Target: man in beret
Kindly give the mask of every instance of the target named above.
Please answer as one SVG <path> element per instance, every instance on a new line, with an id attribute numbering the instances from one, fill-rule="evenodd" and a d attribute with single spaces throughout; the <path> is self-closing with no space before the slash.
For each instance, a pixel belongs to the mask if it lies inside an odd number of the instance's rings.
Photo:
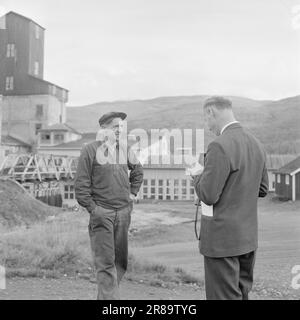
<path id="1" fill-rule="evenodd" d="M 143 171 L 142 166 L 126 143 L 128 136 L 122 137 L 122 124 L 127 114 L 118 112 L 111 112 L 102 116 L 99 120 L 101 130 L 96 141 L 86 144 L 82 149 L 78 164 L 75 180 L 75 192 L 78 203 L 90 213 L 89 230 L 91 245 L 96 271 L 98 287 L 98 293 L 97 300 L 120 299 L 119 292 L 119 284 L 127 269 L 128 257 L 128 231 L 131 219 L 131 214 L 133 207 L 133 202 L 139 190 L 143 180 Z M 128 176 L 128 169 L 131 174 Z"/>

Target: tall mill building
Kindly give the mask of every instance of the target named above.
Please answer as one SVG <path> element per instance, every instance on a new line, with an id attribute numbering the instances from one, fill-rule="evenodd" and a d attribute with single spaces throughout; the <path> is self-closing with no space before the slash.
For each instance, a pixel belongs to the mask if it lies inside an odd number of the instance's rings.
<path id="1" fill-rule="evenodd" d="M 68 99 L 68 90 L 50 82 L 44 80 L 44 47 L 45 29 L 35 22 L 28 18 L 14 12 L 10 12 L 0 18 L 0 95 L 3 95 L 2 106 L 2 135 L 12 136 L 32 145 L 36 144 L 38 132 L 41 128 L 66 121 L 66 103 Z"/>

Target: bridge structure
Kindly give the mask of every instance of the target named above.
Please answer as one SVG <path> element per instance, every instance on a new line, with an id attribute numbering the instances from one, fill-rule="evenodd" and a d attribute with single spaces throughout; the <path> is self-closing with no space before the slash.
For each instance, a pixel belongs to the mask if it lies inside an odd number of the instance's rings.
<path id="1" fill-rule="evenodd" d="M 19 183 L 34 197 L 50 205 L 58 206 L 62 206 L 65 198 L 75 201 L 73 182 L 78 162 L 78 157 L 44 154 L 9 154 L 0 165 L 0 177 L 12 179 Z"/>
<path id="2" fill-rule="evenodd" d="M 42 154 L 8 154 L 0 166 L 0 176 L 8 177 L 15 180 L 22 182 L 32 181 L 37 180 L 41 182 L 45 180 L 50 180 L 73 179 L 75 174 L 78 161 L 77 157 Z"/>

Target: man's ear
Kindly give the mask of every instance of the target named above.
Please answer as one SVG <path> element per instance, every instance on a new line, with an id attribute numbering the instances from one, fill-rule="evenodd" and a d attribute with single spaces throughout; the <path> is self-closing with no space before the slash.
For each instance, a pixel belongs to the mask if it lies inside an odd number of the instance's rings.
<path id="1" fill-rule="evenodd" d="M 209 111 L 211 116 L 214 118 L 216 118 L 217 114 L 215 113 L 217 112 L 215 107 L 213 106 L 211 106 L 209 107 L 210 111 Z"/>

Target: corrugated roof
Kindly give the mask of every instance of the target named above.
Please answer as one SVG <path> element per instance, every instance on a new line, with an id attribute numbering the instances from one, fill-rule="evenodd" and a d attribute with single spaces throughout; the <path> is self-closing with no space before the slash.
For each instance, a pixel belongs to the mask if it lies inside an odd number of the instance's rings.
<path id="1" fill-rule="evenodd" d="M 300 156 L 298 156 L 292 161 L 288 163 L 282 167 L 278 170 L 275 172 L 285 174 L 290 174 L 297 170 L 298 169 L 300 169 Z"/>
<path id="2" fill-rule="evenodd" d="M 63 123 L 58 123 L 50 126 L 46 126 L 43 128 L 38 131 L 66 131 L 75 133 L 81 135 L 78 131 L 68 125 L 69 124 Z"/>
<path id="3" fill-rule="evenodd" d="M 7 145 L 20 146 L 31 147 L 31 145 L 17 138 L 13 137 L 9 135 L 4 135 L 6 136 L 1 136 L 1 144 L 3 145 Z"/>

